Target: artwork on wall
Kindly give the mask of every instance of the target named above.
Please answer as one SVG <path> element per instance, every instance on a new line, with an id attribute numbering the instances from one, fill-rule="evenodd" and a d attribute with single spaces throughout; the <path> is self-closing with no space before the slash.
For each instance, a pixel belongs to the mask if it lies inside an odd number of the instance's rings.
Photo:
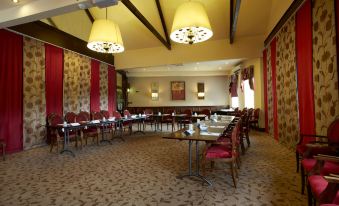
<path id="1" fill-rule="evenodd" d="M 185 82 L 183 81 L 171 81 L 171 88 L 172 100 L 185 100 Z"/>

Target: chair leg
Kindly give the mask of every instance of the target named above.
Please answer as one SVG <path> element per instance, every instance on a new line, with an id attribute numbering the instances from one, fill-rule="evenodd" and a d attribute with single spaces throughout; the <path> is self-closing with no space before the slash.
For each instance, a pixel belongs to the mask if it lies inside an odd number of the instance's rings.
<path id="1" fill-rule="evenodd" d="M 296 152 L 296 171 L 298 174 L 299 170 L 299 154 L 297 150 Z"/>
<path id="2" fill-rule="evenodd" d="M 303 167 L 301 165 L 300 175 L 301 173 L 301 193 L 304 194 L 305 186 L 305 172 Z"/>
<path id="3" fill-rule="evenodd" d="M 308 183 L 307 187 L 308 201 L 308 206 L 312 206 L 313 200 L 313 198 L 310 186 Z"/>
<path id="4" fill-rule="evenodd" d="M 240 141 L 241 149 L 243 156 L 245 153 L 245 148 L 243 138 L 241 134 L 240 136 Z"/>
<path id="5" fill-rule="evenodd" d="M 248 147 L 250 147 L 250 143 L 249 134 L 250 133 L 246 132 L 246 139 Z"/>
<path id="6" fill-rule="evenodd" d="M 234 169 L 234 164 L 235 163 L 231 162 L 231 172 L 234 186 L 236 189 L 236 183 L 235 170 L 234 171 L 235 167 Z"/>

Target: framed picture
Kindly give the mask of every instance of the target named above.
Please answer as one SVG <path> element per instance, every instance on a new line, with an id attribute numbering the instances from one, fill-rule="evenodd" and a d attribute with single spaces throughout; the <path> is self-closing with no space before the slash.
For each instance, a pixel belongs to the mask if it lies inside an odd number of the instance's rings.
<path id="1" fill-rule="evenodd" d="M 185 82 L 183 81 L 171 81 L 171 90 L 172 100 L 185 100 Z"/>

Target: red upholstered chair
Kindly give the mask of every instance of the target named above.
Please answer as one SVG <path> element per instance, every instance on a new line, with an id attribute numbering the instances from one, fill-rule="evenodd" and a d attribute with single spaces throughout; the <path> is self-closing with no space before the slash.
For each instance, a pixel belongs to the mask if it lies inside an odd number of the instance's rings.
<path id="1" fill-rule="evenodd" d="M 83 145 L 82 142 L 83 139 L 85 139 L 85 143 L 87 146 L 88 142 L 88 138 L 91 137 L 92 137 L 92 141 L 93 143 L 96 138 L 96 143 L 99 144 L 100 126 L 88 126 L 80 130 L 81 142 L 81 146 Z M 79 122 L 81 124 L 86 122 L 86 123 L 90 120 L 89 117 L 89 113 L 87 112 L 81 112 L 77 115 L 76 119 L 78 123 Z"/>
<path id="2" fill-rule="evenodd" d="M 254 110 L 253 113 L 252 117 L 249 119 L 250 126 L 252 126 L 254 128 L 259 128 L 259 119 L 260 109 L 258 108 Z"/>
<path id="3" fill-rule="evenodd" d="M 207 118 L 210 118 L 211 112 L 209 109 L 203 109 L 200 113 L 205 115 L 209 117 Z"/>
<path id="4" fill-rule="evenodd" d="M 61 144 L 63 142 L 64 134 L 63 130 L 60 128 L 58 128 L 58 124 L 63 124 L 63 118 L 57 114 L 53 113 L 52 113 L 47 116 L 47 120 L 51 133 L 50 151 L 51 153 L 55 144 L 57 147 L 57 153 L 59 150 L 59 144 Z M 74 132 L 70 132 L 69 135 L 70 139 L 74 139 L 76 138 L 76 134 Z"/>
<path id="5" fill-rule="evenodd" d="M 119 129 L 121 130 L 121 134 L 126 128 L 129 132 L 130 135 L 132 132 L 132 123 L 131 125 L 130 121 L 123 121 L 125 122 L 121 122 L 123 123 L 119 125 L 120 128 Z M 122 119 L 122 118 L 121 114 L 117 111 L 114 111 L 113 113 L 113 117 L 115 117 L 117 119 Z M 116 129 L 118 129 L 117 127 L 119 126 L 117 125 L 116 124 Z"/>
<path id="6" fill-rule="evenodd" d="M 251 108 L 248 112 L 244 113 L 244 115 L 242 117 L 243 124 L 242 127 L 243 134 L 243 138 L 245 138 L 247 143 L 247 146 L 250 147 L 250 142 L 249 135 L 250 127 L 249 120 L 251 117 Z"/>
<path id="7" fill-rule="evenodd" d="M 162 124 L 165 123 L 167 127 L 167 131 L 168 129 L 168 125 L 172 125 L 172 132 L 174 131 L 175 127 L 174 116 L 173 118 L 171 114 L 175 111 L 172 109 L 168 109 L 166 113 L 171 115 L 167 116 L 166 116 L 161 119 L 161 132 L 162 130 Z"/>
<path id="8" fill-rule="evenodd" d="M 338 148 L 339 146 L 339 119 L 335 119 L 330 125 L 327 130 L 327 136 L 318 135 L 306 134 L 301 134 L 299 141 L 296 146 L 296 162 L 297 172 L 299 172 L 299 168 L 300 162 L 303 158 L 311 157 L 314 155 L 319 154 L 323 154 L 334 155 L 333 150 L 333 148 Z M 309 144 L 311 144 L 315 143 L 320 146 L 318 147 L 315 145 L 311 147 L 306 146 Z"/>
<path id="9" fill-rule="evenodd" d="M 309 205 L 312 205 L 314 201 L 320 204 L 339 204 L 339 191 L 338 193 L 339 187 L 339 157 L 318 155 L 314 158 L 318 161 L 310 172 L 310 176 L 308 178 L 308 201 Z"/>
<path id="10" fill-rule="evenodd" d="M 68 123 L 76 123 L 77 121 L 77 114 L 76 114 L 73 112 L 67 112 L 65 115 L 65 121 Z M 78 139 L 80 132 L 72 130 L 68 133 L 70 133 L 70 135 L 74 135 L 76 137 L 75 139 L 76 143 L 76 147 L 78 147 Z M 82 148 L 82 139 L 80 139 L 80 142 Z"/>
<path id="11" fill-rule="evenodd" d="M 202 166 L 203 175 L 205 175 L 206 169 L 206 165 L 207 161 L 216 162 L 222 162 L 226 163 L 230 165 L 230 169 L 232 176 L 234 187 L 236 187 L 236 177 L 238 176 L 237 171 L 236 164 L 237 166 L 237 158 L 239 155 L 237 148 L 237 140 L 239 133 L 239 129 L 240 125 L 236 123 L 236 125 L 233 129 L 231 135 L 231 145 L 227 144 L 223 145 L 224 144 L 214 144 L 206 148 L 203 153 Z"/>
<path id="12" fill-rule="evenodd" d="M 144 131 L 146 126 L 147 125 L 151 125 L 151 129 L 153 130 L 153 124 L 155 124 L 155 120 L 152 115 L 153 115 L 153 111 L 150 109 L 145 109 L 144 112 L 145 116 L 146 114 L 146 119 L 144 121 Z"/>
<path id="13" fill-rule="evenodd" d="M 187 110 L 183 110 L 185 111 L 182 113 L 187 115 L 181 119 L 179 119 L 178 124 L 178 128 L 182 128 L 182 126 L 185 127 L 187 125 L 192 123 L 192 110 L 190 109 L 185 109 Z"/>

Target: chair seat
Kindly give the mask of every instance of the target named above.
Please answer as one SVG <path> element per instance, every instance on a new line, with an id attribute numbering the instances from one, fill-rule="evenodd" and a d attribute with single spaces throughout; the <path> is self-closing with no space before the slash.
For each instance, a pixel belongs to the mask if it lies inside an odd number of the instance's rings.
<path id="1" fill-rule="evenodd" d="M 308 177 L 309 184 L 311 188 L 313 195 L 318 199 L 320 196 L 322 192 L 324 192 L 328 184 L 328 182 L 322 177 L 324 176 L 318 175 L 315 175 Z M 333 201 L 332 203 L 337 204 L 339 204 L 339 191 L 337 191 L 336 196 Z"/>
<path id="2" fill-rule="evenodd" d="M 206 159 L 221 158 L 228 158 L 232 157 L 232 151 L 231 151 L 226 147 L 223 145 L 213 145 L 207 149 L 206 154 Z"/>
<path id="3" fill-rule="evenodd" d="M 320 175 L 324 176 L 325 175 L 329 175 L 330 173 L 335 174 L 339 174 L 339 164 L 334 162 L 328 161 L 326 161 L 323 166 L 322 170 L 320 171 Z M 310 172 L 312 169 L 316 164 L 316 160 L 314 159 L 303 159 L 301 164 L 304 168 L 306 172 Z"/>

